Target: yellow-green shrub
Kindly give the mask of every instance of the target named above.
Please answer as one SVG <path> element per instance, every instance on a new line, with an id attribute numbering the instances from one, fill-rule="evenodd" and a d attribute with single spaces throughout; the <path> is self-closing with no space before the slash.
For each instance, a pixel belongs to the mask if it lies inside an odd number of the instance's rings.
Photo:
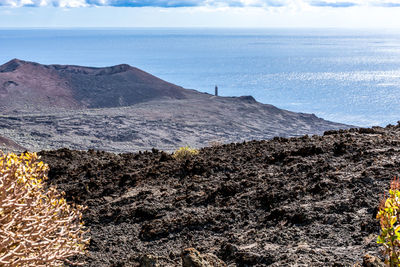
<path id="1" fill-rule="evenodd" d="M 385 260 L 385 264 L 391 267 L 396 266 L 400 266 L 400 219 L 400 183 L 398 178 L 394 178 L 391 182 L 388 197 L 384 197 L 381 201 L 379 206 L 379 210 L 376 217 L 380 222 L 381 232 L 377 239 L 377 243 L 382 244 L 384 249 Z"/>
<path id="2" fill-rule="evenodd" d="M 177 159 L 178 160 L 185 160 L 190 158 L 195 155 L 199 154 L 199 150 L 192 148 L 188 146 L 184 146 L 186 147 L 181 147 L 173 153 L 173 158 Z"/>
<path id="3" fill-rule="evenodd" d="M 89 240 L 82 221 L 82 206 L 74 206 L 68 205 L 62 195 L 53 187 L 45 189 L 44 182 L 47 178 L 48 166 L 39 161 L 36 153 L 24 153 L 19 156 L 12 154 L 0 154 L 0 266 L 61 266 L 68 257 L 79 254 L 83 254 Z"/>

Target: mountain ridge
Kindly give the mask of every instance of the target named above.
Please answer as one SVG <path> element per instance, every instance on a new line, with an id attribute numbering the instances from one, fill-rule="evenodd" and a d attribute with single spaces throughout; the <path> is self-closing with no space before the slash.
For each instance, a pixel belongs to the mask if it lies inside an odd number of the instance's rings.
<path id="1" fill-rule="evenodd" d="M 112 152 L 131 152 L 156 148 L 168 151 L 172 151 L 181 146 L 190 145 L 196 147 L 203 147 L 214 141 L 225 143 L 238 142 L 246 140 L 261 140 L 281 136 L 285 137 L 320 134 L 324 131 L 352 127 L 352 126 L 324 120 L 312 114 L 298 113 L 282 109 L 269 104 L 258 103 L 252 96 L 228 97 L 216 96 L 181 87 L 162 80 L 146 72 L 126 64 L 121 64 L 109 67 L 85 67 L 73 65 L 47 65 L 14 59 L 0 66 L 0 135 L 11 139 L 27 149 L 35 151 L 65 147 L 81 150 L 92 149 L 104 150 Z"/>

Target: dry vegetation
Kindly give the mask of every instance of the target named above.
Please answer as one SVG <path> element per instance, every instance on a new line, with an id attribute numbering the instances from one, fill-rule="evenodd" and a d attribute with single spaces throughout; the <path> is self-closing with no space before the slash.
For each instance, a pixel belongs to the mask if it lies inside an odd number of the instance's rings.
<path id="1" fill-rule="evenodd" d="M 86 230 L 81 220 L 83 206 L 70 206 L 58 191 L 53 187 L 46 189 L 44 182 L 47 178 L 48 166 L 38 160 L 36 153 L 25 153 L 18 156 L 14 154 L 2 155 L 0 157 L 0 266 L 61 266 L 68 257 L 79 254 L 83 254 L 89 241 Z"/>

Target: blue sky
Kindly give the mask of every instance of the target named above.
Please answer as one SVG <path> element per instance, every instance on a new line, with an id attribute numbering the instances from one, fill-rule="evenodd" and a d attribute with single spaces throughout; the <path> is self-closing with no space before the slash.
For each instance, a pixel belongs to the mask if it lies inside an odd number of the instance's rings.
<path id="1" fill-rule="evenodd" d="M 339 1 L 329 0 L 0 0 L 0 27 L 4 28 L 15 27 L 311 27 L 315 28 L 324 27 L 353 28 L 400 28 L 400 0 L 343 0 Z"/>

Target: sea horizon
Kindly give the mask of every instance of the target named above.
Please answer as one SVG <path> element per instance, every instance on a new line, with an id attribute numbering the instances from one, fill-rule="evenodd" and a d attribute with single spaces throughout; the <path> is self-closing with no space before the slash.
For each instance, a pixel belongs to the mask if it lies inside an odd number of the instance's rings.
<path id="1" fill-rule="evenodd" d="M 400 31 L 393 29 L 296 28 L 218 28 L 196 27 L 185 28 L 167 27 L 148 27 L 122 28 L 118 27 L 72 28 L 0 28 L 0 41 L 3 52 L 0 56 L 0 65 L 14 58 L 46 64 L 66 64 L 96 67 L 110 66 L 125 63 L 141 69 L 165 80 L 183 87 L 213 94 L 215 84 L 219 87 L 220 95 L 225 96 L 252 95 L 257 101 L 291 111 L 317 114 L 318 117 L 337 122 L 360 126 L 383 126 L 396 123 L 398 119 L 400 98 L 400 59 L 395 58 L 400 52 Z"/>

